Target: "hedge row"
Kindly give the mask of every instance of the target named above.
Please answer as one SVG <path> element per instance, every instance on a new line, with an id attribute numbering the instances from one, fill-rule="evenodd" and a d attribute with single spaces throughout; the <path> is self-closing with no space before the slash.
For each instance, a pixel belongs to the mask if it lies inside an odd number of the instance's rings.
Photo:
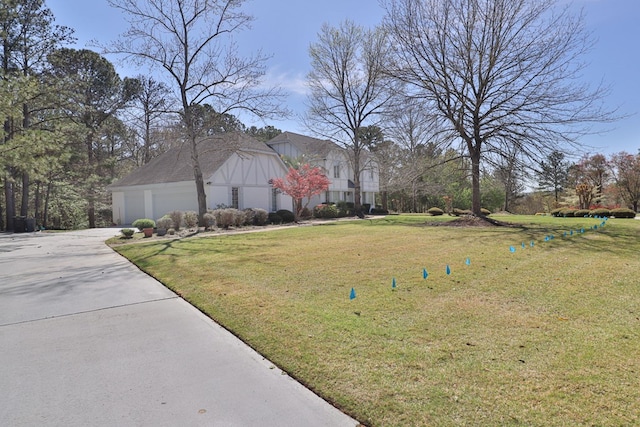
<path id="1" fill-rule="evenodd" d="M 617 208 L 613 209 L 599 208 L 590 210 L 584 209 L 558 208 L 550 212 L 552 216 L 559 217 L 604 217 L 627 218 L 635 218 L 636 214 L 632 209 L 624 208 Z"/>

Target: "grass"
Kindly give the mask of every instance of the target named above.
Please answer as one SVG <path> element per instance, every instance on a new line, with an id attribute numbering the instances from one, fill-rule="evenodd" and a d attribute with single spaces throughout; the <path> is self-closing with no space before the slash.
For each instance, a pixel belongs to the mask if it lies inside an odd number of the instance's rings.
<path id="1" fill-rule="evenodd" d="M 445 221 L 449 219 L 403 215 L 380 220 L 345 222 L 259 233 L 164 241 L 119 246 L 115 249 L 216 320 L 294 377 L 366 425 L 379 426 L 435 425 L 442 426 L 477 425 L 489 426 L 632 425 L 640 423 L 640 390 L 636 381 L 640 370 L 640 285 L 639 272 L 640 221 L 611 219 L 603 229 L 590 229 L 601 221 L 587 218 L 505 217 L 499 219 L 520 223 L 522 227 L 465 228 L 424 226 L 425 221 Z M 349 300 L 350 288 L 354 288 L 358 298 Z M 422 268 L 428 269 L 428 279 L 422 279 Z"/>

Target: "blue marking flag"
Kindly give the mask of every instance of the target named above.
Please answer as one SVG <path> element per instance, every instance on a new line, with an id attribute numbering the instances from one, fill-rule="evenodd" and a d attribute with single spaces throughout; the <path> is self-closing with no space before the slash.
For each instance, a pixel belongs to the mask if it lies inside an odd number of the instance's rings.
<path id="1" fill-rule="evenodd" d="M 516 252 L 516 248 L 514 246 L 510 246 L 509 250 L 510 250 L 511 253 L 515 253 Z"/>
<path id="2" fill-rule="evenodd" d="M 530 246 L 533 247 L 534 247 L 534 243 L 533 239 L 530 243 Z"/>
<path id="3" fill-rule="evenodd" d="M 544 242 L 545 240 L 545 242 L 549 241 L 549 236 L 545 236 Z"/>
<path id="4" fill-rule="evenodd" d="M 446 268 L 446 274 L 449 275 L 451 274 L 451 270 L 449 265 L 447 265 Z"/>
<path id="5" fill-rule="evenodd" d="M 423 279 L 425 279 L 426 280 L 428 276 L 428 273 L 426 269 L 427 268 L 423 268 L 423 272 L 422 273 Z"/>
<path id="6" fill-rule="evenodd" d="M 396 281 L 395 276 L 392 280 L 392 289 L 395 289 L 397 285 L 396 286 Z"/>
<path id="7" fill-rule="evenodd" d="M 466 258 L 465 263 L 466 265 L 470 265 L 471 263 L 470 258 Z"/>
<path id="8" fill-rule="evenodd" d="M 352 300 L 356 298 L 356 293 L 354 288 L 351 288 L 350 295 L 350 300 Z"/>
<path id="9" fill-rule="evenodd" d="M 569 234 L 572 236 L 573 234 L 573 229 L 572 231 L 571 229 Z"/>

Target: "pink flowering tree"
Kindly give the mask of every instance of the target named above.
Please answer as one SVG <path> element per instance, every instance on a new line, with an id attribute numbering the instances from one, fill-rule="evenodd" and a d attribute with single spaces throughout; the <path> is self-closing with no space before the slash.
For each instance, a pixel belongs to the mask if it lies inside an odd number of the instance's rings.
<path id="1" fill-rule="evenodd" d="M 330 182 L 320 167 L 312 167 L 308 164 L 303 164 L 298 169 L 290 168 L 287 174 L 284 178 L 276 178 L 272 179 L 272 183 L 273 187 L 292 197 L 295 204 L 295 216 L 297 220 L 300 217 L 302 210 L 308 206 L 312 197 L 320 194 L 328 189 Z"/>

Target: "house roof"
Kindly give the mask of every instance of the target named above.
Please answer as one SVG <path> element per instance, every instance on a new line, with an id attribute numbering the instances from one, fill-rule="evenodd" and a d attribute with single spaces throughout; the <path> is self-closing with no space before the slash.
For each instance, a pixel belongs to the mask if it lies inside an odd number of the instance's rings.
<path id="1" fill-rule="evenodd" d="M 302 153 L 307 156 L 325 159 L 330 151 L 336 149 L 340 149 L 340 147 L 332 141 L 315 138 L 291 132 L 283 132 L 266 143 L 270 146 L 280 143 L 289 143 L 297 148 Z"/>
<path id="2" fill-rule="evenodd" d="M 189 144 L 185 143 L 178 147 L 172 148 L 108 187 L 109 188 L 186 181 L 193 181 L 194 175 L 191 160 L 191 152 Z M 221 135 L 207 137 L 198 141 L 198 157 L 203 176 L 206 178 L 212 175 L 235 153 L 262 153 L 277 156 L 275 152 L 265 144 L 244 133 L 228 133 Z"/>

